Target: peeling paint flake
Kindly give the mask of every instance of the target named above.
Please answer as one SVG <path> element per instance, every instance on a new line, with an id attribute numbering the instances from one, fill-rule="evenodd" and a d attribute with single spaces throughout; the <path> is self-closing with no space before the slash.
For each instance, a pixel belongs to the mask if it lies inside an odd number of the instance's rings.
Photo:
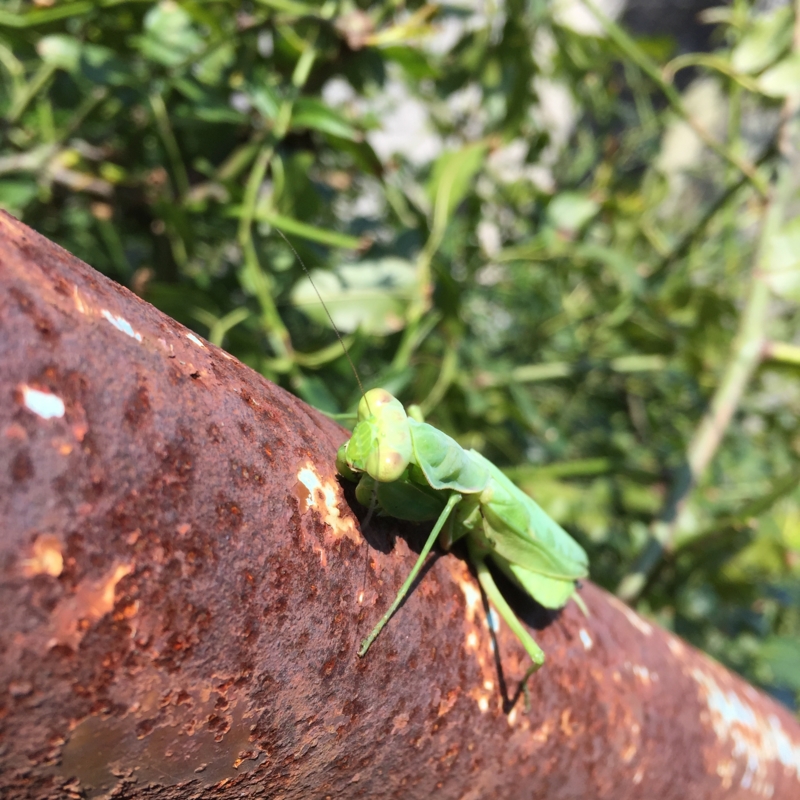
<path id="1" fill-rule="evenodd" d="M 485 714 L 489 709 L 489 697 L 478 690 L 473 690 L 470 694 L 476 702 L 480 711 Z"/>
<path id="2" fill-rule="evenodd" d="M 547 719 L 534 731 L 531 738 L 536 742 L 540 744 L 546 743 L 554 729 L 554 721 Z"/>
<path id="3" fill-rule="evenodd" d="M 467 622 L 474 623 L 477 613 L 482 606 L 481 594 L 478 588 L 469 578 L 458 579 L 458 584 L 464 595 L 465 601 Z"/>
<path id="4" fill-rule="evenodd" d="M 655 681 L 658 679 L 656 674 L 651 672 L 646 666 L 638 664 L 632 664 L 626 660 L 625 665 L 626 669 L 630 670 L 636 678 L 646 685 L 650 685 L 650 683 Z"/>
<path id="5" fill-rule="evenodd" d="M 33 544 L 31 557 L 22 561 L 23 572 L 28 577 L 43 574 L 57 577 L 62 573 L 64 561 L 62 551 L 61 542 L 56 536 L 48 535 L 37 536 Z"/>
<path id="6" fill-rule="evenodd" d="M 86 580 L 80 583 L 73 594 L 63 599 L 55 608 L 51 616 L 52 637 L 48 643 L 51 647 L 60 644 L 66 644 L 76 649 L 89 626 L 114 609 L 116 587 L 120 580 L 133 571 L 133 564 L 118 564 L 97 580 Z"/>
<path id="7" fill-rule="evenodd" d="M 298 496 L 308 510 L 316 509 L 324 521 L 333 531 L 337 537 L 345 536 L 358 543 L 360 539 L 351 516 L 341 516 L 339 505 L 343 500 L 341 496 L 341 486 L 334 480 L 323 481 L 315 470 L 314 465 L 309 462 L 303 467 L 297 473 L 298 485 Z"/>
<path id="8" fill-rule="evenodd" d="M 26 408 L 30 411 L 45 419 L 59 418 L 64 416 L 65 412 L 65 405 L 63 400 L 55 394 L 33 388 L 27 385 L 23 384 L 18 387 L 22 397 L 22 401 Z"/>
<path id="9" fill-rule="evenodd" d="M 140 333 L 136 332 L 127 320 L 120 316 L 116 316 L 104 308 L 101 312 L 101 316 L 113 325 L 115 328 L 140 342 L 142 341 L 142 337 Z"/>
<path id="10" fill-rule="evenodd" d="M 73 289 L 73 297 L 76 309 L 80 313 L 85 315 L 85 314 L 89 313 L 89 308 L 83 300 L 80 295 L 77 285 Z"/>
<path id="11" fill-rule="evenodd" d="M 778 761 L 787 773 L 794 772 L 800 783 L 800 743 L 794 742 L 784 730 L 779 719 L 774 715 L 765 716 L 732 688 L 723 687 L 729 677 L 720 670 L 718 675 L 714 673 L 713 665 L 708 665 L 703 668 L 693 667 L 688 672 L 697 683 L 701 699 L 707 706 L 708 711 L 701 714 L 704 721 L 709 722 L 720 743 L 730 747 L 730 757 L 720 761 L 715 768 L 725 788 L 731 786 L 737 773 L 742 773 L 739 782 L 741 787 L 763 797 L 770 798 L 774 792 L 774 787 L 770 780 L 771 768 Z"/>
<path id="12" fill-rule="evenodd" d="M 204 344 L 195 334 L 191 333 L 187 333 L 185 337 L 201 348 L 206 349 Z"/>

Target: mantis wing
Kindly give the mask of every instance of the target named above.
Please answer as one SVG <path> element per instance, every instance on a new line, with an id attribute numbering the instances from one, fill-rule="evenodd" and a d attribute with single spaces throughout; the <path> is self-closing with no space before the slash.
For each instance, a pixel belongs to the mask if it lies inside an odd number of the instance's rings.
<path id="1" fill-rule="evenodd" d="M 463 494 L 475 494 L 483 491 L 489 483 L 491 475 L 484 464 L 471 458 L 471 452 L 466 451 L 448 435 L 428 424 L 409 418 L 408 423 L 411 434 L 414 461 L 422 471 L 428 484 L 436 490 L 450 489 Z M 484 459 L 486 465 L 492 465 Z"/>
<path id="2" fill-rule="evenodd" d="M 509 577 L 517 583 L 532 597 L 545 608 L 556 609 L 563 607 L 575 591 L 575 585 L 574 580 L 563 580 L 528 571 L 519 566 L 494 556 L 493 559 Z"/>
<path id="3" fill-rule="evenodd" d="M 582 547 L 538 506 L 535 501 L 519 489 L 496 467 L 475 451 L 469 451 L 470 456 L 485 467 L 491 475 L 490 493 L 485 491 L 481 499 L 484 521 L 484 532 L 494 552 L 509 563 L 535 575 L 552 578 L 562 582 L 576 580 L 588 576 L 588 558 Z"/>

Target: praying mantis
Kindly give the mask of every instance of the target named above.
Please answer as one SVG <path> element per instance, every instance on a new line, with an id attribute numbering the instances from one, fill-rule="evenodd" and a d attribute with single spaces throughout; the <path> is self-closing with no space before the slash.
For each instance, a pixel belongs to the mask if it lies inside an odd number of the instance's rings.
<path id="1" fill-rule="evenodd" d="M 495 582 L 487 564 L 487 558 L 536 601 L 550 610 L 563 607 L 572 596 L 582 606 L 576 591 L 576 582 L 588 575 L 588 558 L 582 547 L 493 464 L 475 450 L 465 450 L 451 437 L 424 421 L 413 406 L 407 413 L 402 404 L 385 389 L 372 389 L 364 394 L 358 406 L 358 420 L 350 439 L 337 452 L 337 469 L 344 478 L 358 483 L 355 496 L 364 506 L 376 505 L 384 514 L 408 521 L 437 520 L 413 568 L 393 602 L 359 648 L 358 655 L 363 657 L 404 599 L 438 537 L 445 550 L 463 538 L 484 593 L 534 661 L 524 680 L 544 663 L 544 653 L 513 612 Z"/>
<path id="2" fill-rule="evenodd" d="M 513 582 L 544 607 L 557 610 L 573 598 L 586 614 L 586 608 L 576 592 L 578 580 L 588 576 L 588 557 L 581 546 L 493 464 L 475 450 L 464 450 L 453 438 L 424 421 L 418 407 L 410 406 L 407 413 L 400 401 L 383 388 L 362 391 L 357 411 L 357 422 L 349 440 L 338 449 L 336 463 L 340 476 L 357 484 L 356 497 L 361 504 L 402 520 L 417 522 L 436 520 L 415 564 L 387 611 L 359 647 L 358 654 L 362 658 L 405 598 L 437 539 L 445 550 L 463 538 L 484 593 L 523 646 L 533 662 L 522 683 L 545 662 L 545 654 L 514 613 L 493 578 L 486 561 L 490 559 Z M 358 373 L 332 317 L 309 272 L 285 235 L 278 230 L 299 260 L 341 344 L 359 385 Z"/>

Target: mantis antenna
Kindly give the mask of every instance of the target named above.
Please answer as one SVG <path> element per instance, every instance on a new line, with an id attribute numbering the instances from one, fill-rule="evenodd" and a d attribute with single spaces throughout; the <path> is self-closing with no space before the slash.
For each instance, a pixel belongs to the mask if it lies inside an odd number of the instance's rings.
<path id="1" fill-rule="evenodd" d="M 308 269 L 294 246 L 281 230 L 276 227 L 274 229 L 286 243 L 292 251 L 303 269 L 328 318 L 351 368 L 362 396 L 369 406 L 363 385 L 357 370 L 346 346 L 339 330 L 327 306 L 314 282 Z M 372 494 L 372 498 L 365 518 L 363 522 L 364 528 L 368 525 L 377 506 L 377 488 Z"/>
<path id="2" fill-rule="evenodd" d="M 299 254 L 290 241 L 279 228 L 273 228 L 283 239 L 290 248 L 298 260 L 322 306 L 341 345 L 343 351 L 349 363 L 363 397 L 365 393 L 360 377 L 339 331 L 328 308 L 314 282 L 308 269 Z"/>

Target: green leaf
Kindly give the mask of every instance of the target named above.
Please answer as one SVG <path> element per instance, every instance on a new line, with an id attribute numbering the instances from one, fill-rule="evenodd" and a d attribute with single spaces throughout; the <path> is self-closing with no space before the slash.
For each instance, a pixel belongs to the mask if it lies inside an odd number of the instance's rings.
<path id="1" fill-rule="evenodd" d="M 0 180 L 0 208 L 13 213 L 20 213 L 37 195 L 39 190 L 35 181 L 22 179 L 19 180 L 10 179 L 6 180 Z"/>
<path id="2" fill-rule="evenodd" d="M 800 216 L 784 224 L 768 242 L 764 258 L 764 278 L 772 290 L 778 295 L 787 299 L 800 300 Z"/>
<path id="3" fill-rule="evenodd" d="M 247 120 L 247 116 L 229 107 L 220 104 L 216 105 L 194 106 L 189 113 L 176 115 L 190 120 L 195 119 L 211 123 L 244 124 Z"/>
<path id="4" fill-rule="evenodd" d="M 779 62 L 774 66 L 765 71 L 757 80 L 758 89 L 764 94 L 772 97 L 781 98 L 800 93 L 800 53 L 794 53 Z"/>
<path id="5" fill-rule="evenodd" d="M 82 44 L 76 38 L 61 34 L 54 34 L 40 39 L 36 47 L 38 53 L 43 62 L 57 67 L 71 73 L 77 72 L 80 64 Z"/>
<path id="6" fill-rule="evenodd" d="M 408 77 L 415 81 L 438 78 L 440 73 L 430 62 L 426 53 L 420 49 L 401 45 L 383 47 L 381 51 L 384 57 L 400 65 Z"/>
<path id="7" fill-rule="evenodd" d="M 800 691 L 800 641 L 794 638 L 786 636 L 775 636 L 767 639 L 761 648 L 760 659 L 770 672 L 774 683 Z"/>
<path id="8" fill-rule="evenodd" d="M 258 208 L 255 215 L 255 219 L 261 222 L 265 222 L 287 233 L 296 235 L 309 240 L 333 247 L 348 249 L 357 249 L 363 244 L 361 239 L 338 232 L 325 229 L 310 225 L 291 218 Z"/>
<path id="9" fill-rule="evenodd" d="M 318 376 L 301 373 L 296 385 L 297 392 L 304 401 L 315 408 L 326 413 L 336 413 L 339 409 L 336 399 L 330 391 L 326 384 Z"/>
<path id="10" fill-rule="evenodd" d="M 551 200 L 547 208 L 547 216 L 552 225 L 559 230 L 574 234 L 579 230 L 598 213 L 600 205 L 584 193 L 566 191 L 558 194 Z"/>
<path id="11" fill-rule="evenodd" d="M 317 16 L 319 13 L 319 8 L 311 4 L 302 3 L 295 0 L 255 0 L 260 4 L 275 9 L 275 10 L 300 16 L 309 15 Z"/>
<path id="12" fill-rule="evenodd" d="M 282 101 L 280 96 L 276 88 L 266 83 L 262 83 L 248 89 L 247 96 L 254 108 L 266 118 L 274 120 L 278 115 Z"/>
<path id="13" fill-rule="evenodd" d="M 81 69 L 84 76 L 96 84 L 116 86 L 127 85 L 135 85 L 136 81 L 130 60 L 126 61 L 118 57 L 112 49 L 99 45 L 85 44 L 82 49 Z"/>
<path id="14" fill-rule="evenodd" d="M 441 202 L 445 218 L 449 218 L 454 210 L 462 201 L 471 187 L 474 177 L 483 165 L 488 147 L 484 142 L 467 145 L 458 150 L 444 152 L 435 162 L 427 188 L 428 195 L 438 208 Z"/>
<path id="15" fill-rule="evenodd" d="M 15 28 L 22 28 L 31 27 L 59 20 L 68 17 L 81 15 L 95 9 L 97 4 L 92 0 L 86 0 L 82 2 L 64 3 L 48 9 L 39 9 L 25 13 L 19 13 L 0 11 L 0 26 Z"/>
<path id="16" fill-rule="evenodd" d="M 164 0 L 147 12 L 144 19 L 145 35 L 134 39 L 144 56 L 168 67 L 178 66 L 204 50 L 204 39 L 193 26 L 191 16 L 172 0 Z"/>
<path id="17" fill-rule="evenodd" d="M 292 129 L 303 128 L 314 129 L 338 137 L 352 141 L 357 142 L 363 138 L 360 131 L 339 114 L 319 100 L 308 98 L 299 98 L 295 104 L 292 116 L 291 125 Z"/>
<path id="18" fill-rule="evenodd" d="M 405 313 L 415 288 L 417 271 L 412 263 L 399 258 L 389 257 L 377 260 L 367 260 L 354 264 L 346 264 L 337 268 L 335 272 L 316 270 L 296 284 L 291 294 L 291 302 L 300 310 L 319 324 L 330 327 L 330 322 L 317 294 L 321 296 L 338 330 L 347 334 L 360 328 L 366 334 L 381 336 L 401 330 L 406 324 Z"/>
<path id="19" fill-rule="evenodd" d="M 793 11 L 790 5 L 785 5 L 757 18 L 734 49 L 731 56 L 731 64 L 736 71 L 751 74 L 757 73 L 776 61 L 791 44 L 793 25 Z"/>
<path id="20" fill-rule="evenodd" d="M 236 52 L 233 41 L 214 47 L 208 55 L 203 58 L 194 66 L 193 71 L 198 80 L 206 85 L 213 86 L 222 83 L 225 74 L 235 61 Z"/>

